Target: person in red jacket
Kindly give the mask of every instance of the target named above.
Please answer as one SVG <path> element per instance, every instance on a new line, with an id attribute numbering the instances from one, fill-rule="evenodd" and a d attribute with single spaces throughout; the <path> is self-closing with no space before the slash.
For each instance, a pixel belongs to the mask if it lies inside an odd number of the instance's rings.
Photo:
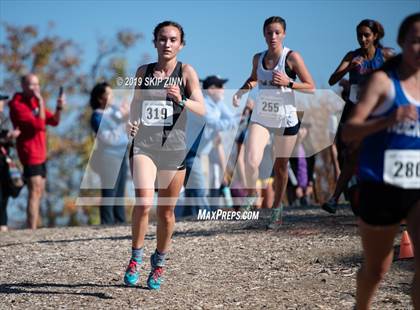
<path id="1" fill-rule="evenodd" d="M 46 171 L 47 148 L 46 141 L 46 125 L 58 126 L 61 112 L 65 103 L 64 95 L 62 94 L 58 97 L 55 114 L 51 112 L 46 108 L 45 103 L 40 91 L 39 78 L 33 74 L 27 74 L 21 78 L 22 92 L 15 94 L 9 103 L 10 117 L 15 128 L 19 128 L 21 133 L 16 142 L 19 159 L 24 167 L 24 176 L 27 180 L 28 190 L 27 226 L 32 229 L 36 229 L 39 217 L 39 209 L 42 196 L 44 192 L 45 185 Z"/>

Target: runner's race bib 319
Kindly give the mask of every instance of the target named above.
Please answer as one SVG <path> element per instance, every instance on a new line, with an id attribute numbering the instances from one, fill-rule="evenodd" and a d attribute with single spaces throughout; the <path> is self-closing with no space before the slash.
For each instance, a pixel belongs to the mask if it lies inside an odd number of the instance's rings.
<path id="1" fill-rule="evenodd" d="M 383 178 L 385 183 L 407 189 L 420 189 L 420 150 L 385 150 L 384 167 Z"/>
<path id="2" fill-rule="evenodd" d="M 172 102 L 163 100 L 158 101 L 156 100 L 147 100 L 143 101 L 142 112 L 142 119 L 141 117 L 142 123 L 146 126 L 173 126 L 173 106 Z"/>

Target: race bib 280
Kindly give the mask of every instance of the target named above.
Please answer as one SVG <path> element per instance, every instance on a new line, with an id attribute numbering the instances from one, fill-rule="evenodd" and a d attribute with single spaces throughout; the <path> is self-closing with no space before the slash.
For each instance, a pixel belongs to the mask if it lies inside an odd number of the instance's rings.
<path id="1" fill-rule="evenodd" d="M 420 150 L 386 150 L 385 153 L 384 164 L 383 179 L 386 183 L 407 189 L 420 189 Z"/>

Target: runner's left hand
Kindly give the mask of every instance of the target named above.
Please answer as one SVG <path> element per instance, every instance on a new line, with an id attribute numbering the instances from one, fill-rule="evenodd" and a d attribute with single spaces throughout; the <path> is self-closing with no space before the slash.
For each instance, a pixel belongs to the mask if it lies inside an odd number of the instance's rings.
<path id="1" fill-rule="evenodd" d="M 288 86 L 290 81 L 290 79 L 285 73 L 278 71 L 273 71 L 272 78 L 272 84 L 276 86 Z"/>
<path id="2" fill-rule="evenodd" d="M 167 94 L 169 98 L 170 98 L 177 103 L 179 103 L 182 99 L 181 92 L 180 94 L 180 89 L 178 85 L 172 85 L 167 88 Z"/>

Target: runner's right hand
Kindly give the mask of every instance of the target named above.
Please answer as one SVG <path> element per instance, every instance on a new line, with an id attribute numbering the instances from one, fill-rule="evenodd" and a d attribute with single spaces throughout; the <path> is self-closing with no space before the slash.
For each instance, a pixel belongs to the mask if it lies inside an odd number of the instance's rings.
<path id="1" fill-rule="evenodd" d="M 418 120 L 418 115 L 417 110 L 415 105 L 411 104 L 408 105 L 402 106 L 401 106 L 396 109 L 391 115 L 392 123 L 396 123 L 409 120 L 414 121 Z"/>
<path id="2" fill-rule="evenodd" d="M 41 92 L 38 90 L 33 90 L 33 95 L 38 99 L 40 106 L 43 101 L 43 98 Z"/>
<path id="3" fill-rule="evenodd" d="M 238 107 L 240 104 L 241 97 L 236 93 L 233 97 L 232 102 L 232 103 L 234 107 Z"/>
<path id="4" fill-rule="evenodd" d="M 130 137 L 132 137 L 136 136 L 137 132 L 139 128 L 139 123 L 138 121 L 134 121 L 133 123 L 130 121 L 128 121 L 127 126 L 127 132 Z"/>
<path id="5" fill-rule="evenodd" d="M 352 69 L 360 65 L 362 65 L 362 64 L 364 60 L 364 58 L 360 56 L 358 56 L 353 58 L 350 64 L 349 69 Z"/>

